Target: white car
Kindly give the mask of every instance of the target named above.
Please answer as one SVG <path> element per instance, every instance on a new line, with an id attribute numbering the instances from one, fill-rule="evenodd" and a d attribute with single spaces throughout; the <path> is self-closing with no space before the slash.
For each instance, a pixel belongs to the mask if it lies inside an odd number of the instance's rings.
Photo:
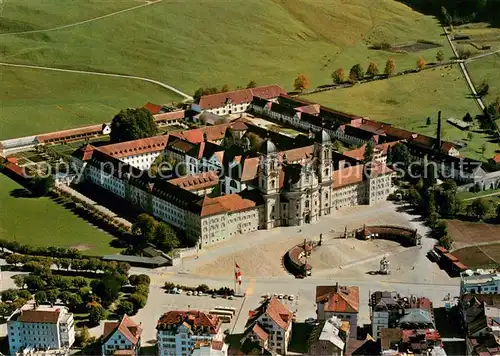
<path id="1" fill-rule="evenodd" d="M 186 294 L 188 295 L 186 296 L 191 296 L 193 293 L 190 291 L 189 290 Z"/>
<path id="2" fill-rule="evenodd" d="M 183 290 L 182 289 L 178 289 L 177 292 L 177 294 L 182 294 L 183 292 Z"/>
<path id="3" fill-rule="evenodd" d="M 193 294 L 193 296 L 198 296 L 198 292 L 196 291 L 194 291 Z"/>
<path id="4" fill-rule="evenodd" d="M 289 295 L 288 298 L 290 301 L 293 301 L 295 298 L 293 294 L 291 295 Z"/>
<path id="5" fill-rule="evenodd" d="M 279 294 L 278 297 L 279 299 L 283 299 L 284 295 L 285 294 Z"/>

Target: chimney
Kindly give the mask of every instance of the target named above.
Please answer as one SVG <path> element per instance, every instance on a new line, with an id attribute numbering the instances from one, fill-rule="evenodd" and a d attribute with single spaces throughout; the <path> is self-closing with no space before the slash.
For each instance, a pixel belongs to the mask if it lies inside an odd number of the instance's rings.
<path id="1" fill-rule="evenodd" d="M 436 149 L 439 153 L 440 152 L 441 146 L 441 111 L 439 111 L 438 114 L 437 134 L 437 140 L 436 145 L 437 145 Z"/>

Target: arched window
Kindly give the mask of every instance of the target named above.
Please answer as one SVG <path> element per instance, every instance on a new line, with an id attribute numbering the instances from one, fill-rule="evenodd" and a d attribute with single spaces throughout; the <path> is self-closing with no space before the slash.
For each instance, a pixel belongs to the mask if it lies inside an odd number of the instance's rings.
<path id="1" fill-rule="evenodd" d="M 307 199 L 305 203 L 305 208 L 309 208 L 309 202 Z"/>
<path id="2" fill-rule="evenodd" d="M 272 180 L 271 183 L 271 188 L 275 188 L 275 180 Z"/>

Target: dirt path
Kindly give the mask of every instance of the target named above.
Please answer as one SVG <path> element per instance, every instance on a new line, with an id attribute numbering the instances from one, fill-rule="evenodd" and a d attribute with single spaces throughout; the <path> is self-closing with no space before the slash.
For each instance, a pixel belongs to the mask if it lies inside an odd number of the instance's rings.
<path id="1" fill-rule="evenodd" d="M 115 74 L 102 72 L 98 72 L 78 70 L 73 70 L 50 67 L 27 65 L 9 63 L 1 62 L 0 63 L 1 66 L 24 68 L 61 72 L 81 74 L 94 75 L 121 78 L 139 80 L 155 84 L 163 88 L 171 91 L 183 97 L 184 97 L 185 101 L 192 100 L 194 99 L 191 96 L 179 90 L 174 87 L 156 80 L 148 78 L 129 75 Z"/>
<path id="2" fill-rule="evenodd" d="M 0 36 L 12 35 L 27 34 L 46 32 L 53 31 L 70 28 L 78 26 L 113 16 L 138 9 L 147 6 L 163 1 L 161 0 L 157 0 L 155 1 L 149 1 L 144 4 L 139 5 L 134 7 L 118 11 L 97 17 L 82 21 L 66 25 L 59 26 L 47 29 L 34 30 L 18 32 L 13 32 L 1 33 Z M 4 2 L 0 1 L 0 7 Z"/>

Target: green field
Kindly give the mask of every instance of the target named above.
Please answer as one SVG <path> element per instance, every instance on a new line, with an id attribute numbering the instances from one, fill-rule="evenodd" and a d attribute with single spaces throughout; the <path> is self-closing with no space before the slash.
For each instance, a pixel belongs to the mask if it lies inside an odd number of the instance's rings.
<path id="1" fill-rule="evenodd" d="M 141 106 L 148 101 L 159 103 L 167 103 L 173 101 L 181 101 L 182 98 L 153 84 L 135 80 L 107 77 L 99 77 L 82 74 L 74 74 L 42 71 L 31 69 L 4 67 L 0 66 L 0 139 L 17 137 L 49 132 L 61 129 L 73 128 L 96 123 L 109 122 L 116 113 L 123 108 Z"/>
<path id="2" fill-rule="evenodd" d="M 118 253 L 119 250 L 109 246 L 113 237 L 99 230 L 60 205 L 47 198 L 12 197 L 10 192 L 23 188 L 7 177 L 0 173 L 0 238 L 18 241 L 19 243 L 40 246 L 87 247 L 81 251 L 85 254 L 100 255 Z"/>
<path id="3" fill-rule="evenodd" d="M 347 3 L 341 0 L 319 2 L 314 0 L 237 0 L 231 1 L 207 0 L 202 2 L 165 0 L 150 6 L 64 30 L 33 34 L 2 36 L 0 60 L 18 63 L 26 63 L 68 68 L 89 69 L 147 76 L 173 85 L 189 93 L 201 86 L 221 86 L 226 83 L 233 87 L 255 80 L 260 84 L 279 83 L 290 89 L 294 78 L 299 72 L 309 76 L 313 86 L 330 83 L 330 73 L 338 67 L 349 68 L 358 62 L 365 66 L 372 60 L 383 66 L 389 56 L 396 57 L 400 69 L 414 67 L 418 56 L 422 55 L 429 61 L 434 59 L 436 49 L 416 53 L 398 54 L 368 49 L 373 43 L 385 41 L 395 44 L 420 40 L 429 40 L 446 44 L 436 19 L 418 13 L 393 0 L 354 0 Z M 41 18 L 31 19 L 23 11 L 37 0 L 6 2 L 2 17 L 20 18 L 40 24 Z M 46 0 L 61 6 L 45 6 L 60 15 L 70 11 L 75 14 L 81 2 L 62 3 L 62 0 Z M 449 48 L 444 46 L 447 56 L 451 55 Z M 28 4 L 23 6 L 13 6 L 16 3 Z M 39 17 L 49 16 L 43 11 Z"/>
<path id="4" fill-rule="evenodd" d="M 484 79 L 489 85 L 489 92 L 483 99 L 487 105 L 488 103 L 494 102 L 497 97 L 500 97 L 500 53 L 476 60 L 468 63 L 467 67 L 476 87 L 481 84 Z"/>
<path id="5" fill-rule="evenodd" d="M 473 117 L 480 112 L 474 100 L 469 97 L 468 89 L 458 68 L 449 68 L 440 67 L 421 72 L 363 84 L 359 84 L 347 89 L 340 89 L 304 96 L 305 99 L 317 102 L 329 107 L 363 116 L 367 116 L 375 120 L 391 123 L 395 126 L 435 137 L 437 119 L 437 112 L 441 110 L 445 119 L 450 117 L 461 118 L 469 111 Z M 452 141 L 463 141 L 469 146 L 461 150 L 461 154 L 475 159 L 490 158 L 499 147 L 498 144 L 490 143 L 486 134 L 479 132 L 473 132 L 472 142 L 468 140 L 468 132 L 460 130 L 452 125 L 445 123 L 443 129 L 444 139 Z M 426 126 L 426 119 L 430 115 L 432 124 Z M 483 156 L 481 149 L 482 144 L 487 145 Z"/>

